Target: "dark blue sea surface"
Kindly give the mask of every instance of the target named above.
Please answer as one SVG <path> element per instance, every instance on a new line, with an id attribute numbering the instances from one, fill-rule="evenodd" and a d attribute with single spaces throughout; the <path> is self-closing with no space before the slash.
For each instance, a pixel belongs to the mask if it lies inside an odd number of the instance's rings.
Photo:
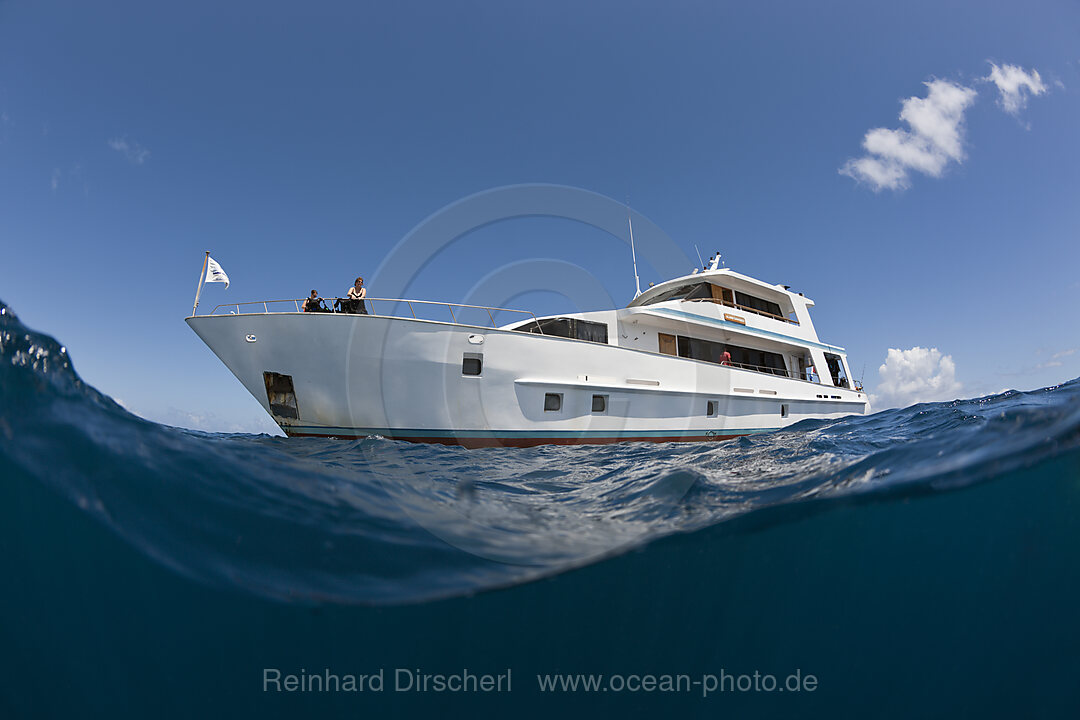
<path id="1" fill-rule="evenodd" d="M 826 421 L 806 421 L 779 432 L 718 443 L 481 449 L 406 444 L 375 437 L 350 441 L 204 433 L 155 424 L 134 416 L 78 378 L 66 348 L 21 324 L 9 307 L 0 305 L 0 717 L 461 715 L 586 715 L 963 717 L 1076 715 L 1080 701 L 1080 382 Z M 424 673 L 514 673 L 511 692 L 281 692 L 263 689 L 267 667 L 286 673 L 385 673 L 390 687 L 397 667 Z M 782 680 L 794 672 L 815 675 L 815 690 L 792 693 L 756 691 L 541 691 L 537 674 L 658 675 L 774 674 Z"/>

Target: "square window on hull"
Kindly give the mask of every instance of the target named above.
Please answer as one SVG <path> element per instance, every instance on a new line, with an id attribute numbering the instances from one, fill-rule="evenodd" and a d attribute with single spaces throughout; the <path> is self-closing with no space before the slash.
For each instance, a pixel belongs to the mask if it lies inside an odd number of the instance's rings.
<path id="1" fill-rule="evenodd" d="M 592 395 L 592 413 L 602 413 L 606 412 L 607 396 L 603 395 Z"/>
<path id="2" fill-rule="evenodd" d="M 545 393 L 544 410 L 550 412 L 560 411 L 562 403 L 562 395 L 555 393 Z"/>
<path id="3" fill-rule="evenodd" d="M 469 376 L 480 376 L 482 372 L 482 367 L 483 363 L 481 354 L 467 353 L 463 356 L 462 367 L 462 374 Z"/>

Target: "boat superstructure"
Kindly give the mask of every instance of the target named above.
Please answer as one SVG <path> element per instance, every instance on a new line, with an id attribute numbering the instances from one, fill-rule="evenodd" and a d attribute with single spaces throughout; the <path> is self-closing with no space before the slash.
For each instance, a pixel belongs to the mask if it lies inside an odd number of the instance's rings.
<path id="1" fill-rule="evenodd" d="M 829 418 L 869 412 L 867 396 L 853 380 L 844 349 L 820 341 L 809 316 L 813 301 L 780 285 L 772 285 L 714 264 L 710 268 L 652 286 L 620 309 L 540 317 L 522 311 L 415 300 L 368 298 L 371 314 L 301 312 L 299 299 L 219 306 L 210 314 L 187 317 L 188 323 L 289 436 L 354 437 L 378 435 L 401 440 L 480 446 L 603 443 L 625 441 L 705 441 L 774 430 L 808 418 Z M 447 316 L 429 317 L 434 309 Z"/>

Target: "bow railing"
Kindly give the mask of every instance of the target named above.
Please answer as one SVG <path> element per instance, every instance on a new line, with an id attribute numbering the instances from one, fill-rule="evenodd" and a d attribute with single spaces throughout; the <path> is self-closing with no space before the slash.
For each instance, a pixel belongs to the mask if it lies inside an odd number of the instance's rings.
<path id="1" fill-rule="evenodd" d="M 211 311 L 210 315 L 231 314 L 271 314 L 284 313 L 367 314 L 388 317 L 401 317 L 444 322 L 448 313 L 451 324 L 498 327 L 495 317 L 497 313 L 509 313 L 526 316 L 522 320 L 528 319 L 537 320 L 536 316 L 530 311 L 490 306 L 398 298 L 380 298 L 366 297 L 361 304 L 346 298 L 318 298 L 320 304 L 314 309 L 306 310 L 308 298 L 231 303 L 218 305 Z M 443 318 L 431 317 L 433 311 Z"/>

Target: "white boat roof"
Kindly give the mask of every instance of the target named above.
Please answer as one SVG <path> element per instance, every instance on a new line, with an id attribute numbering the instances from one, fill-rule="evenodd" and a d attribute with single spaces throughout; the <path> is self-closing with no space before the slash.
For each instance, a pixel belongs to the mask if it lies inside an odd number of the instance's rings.
<path id="1" fill-rule="evenodd" d="M 814 302 L 800 293 L 794 293 L 782 285 L 773 285 L 737 272 L 729 268 L 720 268 L 716 270 L 706 270 L 669 280 L 650 287 L 632 300 L 626 307 L 636 307 L 647 304 L 655 297 L 674 288 L 696 282 L 707 281 L 713 284 L 747 292 L 757 292 L 766 291 L 768 295 L 774 296 L 778 294 L 788 296 L 803 303 L 808 307 L 814 307 Z"/>

